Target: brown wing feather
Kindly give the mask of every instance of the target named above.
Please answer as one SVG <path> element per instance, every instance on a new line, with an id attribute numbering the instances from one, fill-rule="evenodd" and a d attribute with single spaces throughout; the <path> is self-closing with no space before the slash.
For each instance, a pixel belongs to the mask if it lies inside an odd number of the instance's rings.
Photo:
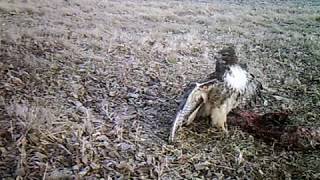
<path id="1" fill-rule="evenodd" d="M 249 74 L 249 79 L 247 87 L 243 98 L 243 102 L 245 103 L 249 103 L 250 106 L 252 106 L 252 104 L 256 104 L 258 100 L 258 98 L 261 98 L 262 100 L 262 96 L 261 92 L 263 88 L 262 83 L 257 80 L 253 74 Z"/>
<path id="2" fill-rule="evenodd" d="M 175 134 L 178 128 L 183 124 L 192 122 L 201 106 L 206 100 L 207 102 L 208 93 L 213 86 L 214 86 L 216 82 L 215 80 L 211 80 L 200 84 L 196 84 L 191 86 L 187 91 L 183 97 L 183 100 L 180 105 L 177 113 L 173 122 L 172 128 L 170 134 L 169 141 L 173 141 L 175 137 Z"/>

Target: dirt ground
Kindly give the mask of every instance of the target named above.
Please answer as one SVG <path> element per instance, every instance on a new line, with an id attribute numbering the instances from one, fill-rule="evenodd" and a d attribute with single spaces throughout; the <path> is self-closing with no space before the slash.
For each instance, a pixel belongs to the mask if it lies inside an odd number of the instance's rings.
<path id="1" fill-rule="evenodd" d="M 148 1 L 138 0 L 115 1 L 111 0 L 54 0 L 0 0 L 0 179 L 196 179 L 320 179 L 320 151 L 290 151 L 267 144 L 234 127 L 229 127 L 229 136 L 208 125 L 200 128 L 196 126 L 181 128 L 176 144 L 168 144 L 167 140 L 170 128 L 170 122 L 174 117 L 182 92 L 187 83 L 206 77 L 214 68 L 216 52 L 227 44 L 235 44 L 240 61 L 248 65 L 250 72 L 254 73 L 264 86 L 264 99 L 252 110 L 260 113 L 285 110 L 291 111 L 292 125 L 320 126 L 320 5 L 319 1 L 225 0 Z"/>

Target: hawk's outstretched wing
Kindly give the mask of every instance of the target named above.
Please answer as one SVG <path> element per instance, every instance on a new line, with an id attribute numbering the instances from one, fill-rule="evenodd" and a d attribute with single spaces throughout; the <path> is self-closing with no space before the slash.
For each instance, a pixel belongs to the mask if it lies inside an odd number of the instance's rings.
<path id="1" fill-rule="evenodd" d="M 217 82 L 217 80 L 210 80 L 208 81 L 203 83 L 199 83 L 193 84 L 189 87 L 187 91 L 184 95 L 178 111 L 173 122 L 172 128 L 170 134 L 169 141 L 173 141 L 175 137 L 175 134 L 178 128 L 182 125 L 187 123 L 188 124 L 193 121 L 197 114 L 202 104 L 208 100 L 208 92 Z"/>

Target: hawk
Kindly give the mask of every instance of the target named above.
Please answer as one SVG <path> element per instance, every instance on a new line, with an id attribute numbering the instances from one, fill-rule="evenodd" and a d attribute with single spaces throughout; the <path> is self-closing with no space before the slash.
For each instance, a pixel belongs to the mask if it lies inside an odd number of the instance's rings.
<path id="1" fill-rule="evenodd" d="M 175 135 L 179 127 L 185 124 L 189 125 L 194 119 L 204 117 L 209 117 L 211 121 L 211 124 L 221 129 L 225 132 L 227 132 L 226 125 L 227 114 L 241 103 L 259 95 L 262 88 L 261 83 L 255 79 L 253 75 L 247 72 L 246 65 L 240 65 L 233 46 L 229 46 L 219 51 L 220 57 L 217 58 L 216 65 L 216 69 L 214 73 L 210 74 L 206 80 L 202 82 L 193 84 L 189 87 L 187 89 L 183 97 L 171 129 L 169 141 L 174 141 Z"/>

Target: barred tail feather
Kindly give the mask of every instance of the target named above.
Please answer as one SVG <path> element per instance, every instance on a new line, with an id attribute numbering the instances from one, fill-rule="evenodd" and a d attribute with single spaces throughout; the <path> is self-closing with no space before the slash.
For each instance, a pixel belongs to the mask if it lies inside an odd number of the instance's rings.
<path id="1" fill-rule="evenodd" d="M 173 123 L 170 134 L 169 141 L 172 142 L 174 141 L 176 132 L 178 128 L 182 125 L 184 117 L 182 112 L 181 114 L 181 109 L 177 114 L 177 115 Z"/>

